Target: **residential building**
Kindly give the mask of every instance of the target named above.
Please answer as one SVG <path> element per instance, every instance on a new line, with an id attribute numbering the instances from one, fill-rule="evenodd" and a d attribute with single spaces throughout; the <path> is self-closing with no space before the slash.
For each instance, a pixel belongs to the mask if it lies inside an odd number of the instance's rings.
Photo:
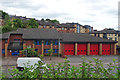
<path id="1" fill-rule="evenodd" d="M 100 38 L 92 36 L 88 34 L 78 33 L 74 33 L 58 32 L 57 30 L 53 29 L 41 29 L 34 28 L 30 29 L 18 29 L 17 31 L 13 31 L 2 34 L 2 52 L 1 54 L 6 57 L 9 56 L 19 56 L 23 49 L 28 48 L 32 48 L 40 54 L 47 55 L 49 49 L 53 49 L 55 51 L 51 54 L 54 55 L 88 55 L 116 55 L 116 41 Z"/>
<path id="2" fill-rule="evenodd" d="M 110 29 L 106 29 L 99 31 L 89 32 L 89 34 L 94 36 L 103 38 L 111 40 L 118 41 L 118 34 L 117 30 L 116 30 L 109 28 Z M 118 43 L 117 44 L 118 46 Z"/>
<path id="3" fill-rule="evenodd" d="M 92 27 L 88 25 L 84 25 L 83 28 L 85 29 L 85 33 L 93 32 L 93 27 Z"/>

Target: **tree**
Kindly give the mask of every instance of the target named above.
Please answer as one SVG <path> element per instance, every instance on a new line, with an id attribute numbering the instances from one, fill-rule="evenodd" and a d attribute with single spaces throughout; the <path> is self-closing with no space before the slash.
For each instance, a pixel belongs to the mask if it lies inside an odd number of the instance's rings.
<path id="1" fill-rule="evenodd" d="M 36 50 L 35 52 L 33 48 L 27 48 L 23 50 L 22 53 L 23 54 L 27 56 L 28 57 L 33 57 L 31 56 L 37 57 L 38 56 L 38 52 Z"/>
<path id="2" fill-rule="evenodd" d="M 59 21 L 55 19 L 56 20 L 51 20 L 52 23 L 59 23 Z"/>
<path id="3" fill-rule="evenodd" d="M 2 19 L 5 19 L 6 14 L 8 16 L 9 16 L 8 13 L 4 12 L 1 10 L 0 11 L 0 17 L 2 14 Z"/>
<path id="4" fill-rule="evenodd" d="M 45 21 L 43 17 L 42 19 L 40 20 L 44 22 Z"/>
<path id="5" fill-rule="evenodd" d="M 14 28 L 23 28 L 23 24 L 21 19 L 13 19 L 12 24 Z"/>
<path id="6" fill-rule="evenodd" d="M 13 30 L 12 25 L 12 23 L 8 15 L 5 15 L 4 24 L 2 27 L 2 33 L 8 32 Z"/>
<path id="7" fill-rule="evenodd" d="M 29 21 L 25 20 L 23 22 L 23 28 L 28 28 L 28 22 Z"/>
<path id="8" fill-rule="evenodd" d="M 46 19 L 46 21 L 52 21 L 50 19 Z"/>
<path id="9" fill-rule="evenodd" d="M 49 49 L 48 52 L 50 56 L 50 60 L 51 60 L 52 52 L 53 54 L 53 49 Z"/>
<path id="10" fill-rule="evenodd" d="M 38 24 L 36 20 L 34 19 L 30 19 L 28 22 L 28 28 L 38 28 Z"/>

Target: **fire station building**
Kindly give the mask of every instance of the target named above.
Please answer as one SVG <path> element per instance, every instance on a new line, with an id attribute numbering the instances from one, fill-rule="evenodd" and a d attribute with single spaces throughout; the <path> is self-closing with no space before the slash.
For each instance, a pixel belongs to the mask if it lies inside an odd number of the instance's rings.
<path id="1" fill-rule="evenodd" d="M 98 37 L 92 36 L 86 33 L 72 33 L 58 32 L 57 30 L 53 29 L 41 29 L 35 28 L 29 29 L 25 29 L 19 28 L 21 29 L 17 29 L 17 31 L 13 31 L 2 34 L 2 51 L 1 55 L 6 57 L 9 56 L 19 56 L 19 55 L 23 49 L 28 48 L 32 48 L 40 54 L 46 55 L 47 54 L 49 49 L 53 49 L 54 50 L 53 55 L 117 55 L 116 50 L 116 43 L 118 42 L 111 40 L 105 39 Z"/>

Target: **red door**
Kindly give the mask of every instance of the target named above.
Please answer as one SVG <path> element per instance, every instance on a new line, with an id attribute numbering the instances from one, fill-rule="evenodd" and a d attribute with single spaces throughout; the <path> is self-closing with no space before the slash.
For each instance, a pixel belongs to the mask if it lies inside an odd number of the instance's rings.
<path id="1" fill-rule="evenodd" d="M 99 51 L 98 52 L 99 48 L 98 44 L 90 44 L 90 55 L 98 55 Z"/>
<path id="2" fill-rule="evenodd" d="M 64 44 L 64 55 L 74 55 L 74 44 Z"/>
<path id="3" fill-rule="evenodd" d="M 77 55 L 86 55 L 87 53 L 87 45 L 85 44 L 78 44 L 77 49 Z"/>
<path id="4" fill-rule="evenodd" d="M 102 55 L 110 55 L 110 44 L 102 44 Z"/>

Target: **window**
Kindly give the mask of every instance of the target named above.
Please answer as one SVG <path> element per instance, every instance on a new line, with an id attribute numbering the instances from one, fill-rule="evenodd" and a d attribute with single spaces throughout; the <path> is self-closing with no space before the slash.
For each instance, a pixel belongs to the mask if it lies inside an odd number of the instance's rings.
<path id="1" fill-rule="evenodd" d="M 108 52 L 110 51 L 109 49 Z"/>
<path id="2" fill-rule="evenodd" d="M 72 50 L 71 50 L 72 52 L 74 51 Z"/>
<path id="3" fill-rule="evenodd" d="M 78 52 L 80 51 L 79 49 Z"/>
<path id="4" fill-rule="evenodd" d="M 54 52 L 52 53 L 58 53 L 58 49 L 54 49 Z"/>
<path id="5" fill-rule="evenodd" d="M 109 38 L 109 40 L 112 40 L 112 38 Z"/>
<path id="6" fill-rule="evenodd" d="M 103 49 L 102 51 L 104 51 Z"/>
<path id="7" fill-rule="evenodd" d="M 53 45 L 58 45 L 58 41 L 56 40 L 57 41 L 53 41 Z"/>
<path id="8" fill-rule="evenodd" d="M 96 37 L 96 34 L 95 35 Z"/>
<path id="9" fill-rule="evenodd" d="M 67 50 L 64 51 L 67 52 Z"/>
<path id="10" fill-rule="evenodd" d="M 34 44 L 37 45 L 41 45 L 42 43 L 42 41 L 41 40 L 38 40 L 34 41 Z"/>
<path id="11" fill-rule="evenodd" d="M 86 51 L 85 49 L 84 52 Z"/>
<path id="12" fill-rule="evenodd" d="M 98 51 L 97 49 L 96 52 Z"/>
<path id="13" fill-rule="evenodd" d="M 83 51 L 82 49 L 81 52 Z"/>
<path id="14" fill-rule="evenodd" d="M 48 53 L 48 50 L 50 49 L 44 49 L 44 53 Z"/>
<path id="15" fill-rule="evenodd" d="M 51 42 L 49 41 L 44 41 L 44 45 L 50 45 Z"/>
<path id="16" fill-rule="evenodd" d="M 100 37 L 100 34 L 98 34 L 98 37 Z"/>
<path id="17" fill-rule="evenodd" d="M 11 45 L 16 46 L 20 46 L 20 43 L 14 43 Z"/>
<path id="18" fill-rule="evenodd" d="M 95 52 L 95 50 L 92 51 Z"/>
<path id="19" fill-rule="evenodd" d="M 71 51 L 69 50 L 68 50 L 69 52 Z"/>
<path id="20" fill-rule="evenodd" d="M 5 49 L 2 49 L 2 54 L 5 54 Z"/>
<path id="21" fill-rule="evenodd" d="M 92 52 L 92 50 L 89 51 Z"/>

